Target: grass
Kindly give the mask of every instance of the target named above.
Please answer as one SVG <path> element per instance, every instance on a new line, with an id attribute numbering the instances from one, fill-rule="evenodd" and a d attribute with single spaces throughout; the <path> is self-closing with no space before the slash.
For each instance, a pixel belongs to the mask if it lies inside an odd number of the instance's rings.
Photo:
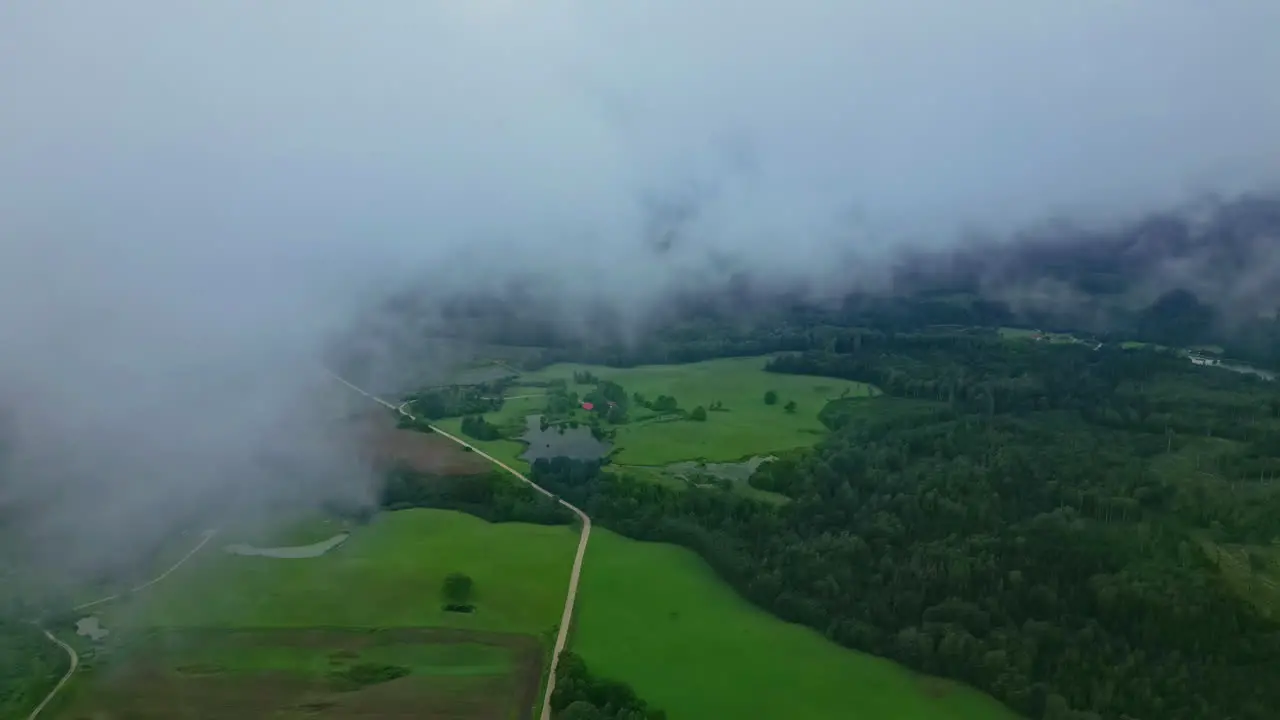
<path id="1" fill-rule="evenodd" d="M 631 683 L 641 697 L 666 710 L 672 718 L 727 718 L 831 720 L 1011 720 L 1015 716 L 997 702 L 973 689 L 938 679 L 921 677 L 891 662 L 837 646 L 810 629 L 786 623 L 747 603 L 728 587 L 694 553 L 672 545 L 635 542 L 599 528 L 593 534 L 585 563 L 572 646 L 597 674 Z"/>
<path id="2" fill-rule="evenodd" d="M 305 629 L 297 630 L 187 630 L 153 632 L 113 648 L 110 671 L 91 674 L 76 684 L 57 716 L 70 720 L 93 717 L 159 718 L 164 717 L 195 717 L 230 720 L 238 717 L 313 718 L 421 717 L 460 720 L 516 716 L 532 705 L 539 680 L 542 652 L 536 639 L 526 636 L 415 630 L 369 631 Z"/>
<path id="3" fill-rule="evenodd" d="M 1001 337 L 1007 339 L 1033 339 L 1038 333 L 1038 331 L 1024 328 L 1000 327 L 998 332 Z"/>
<path id="4" fill-rule="evenodd" d="M 1038 335 L 1051 343 L 1062 344 L 1069 344 L 1080 342 L 1077 338 L 1070 334 L 1064 333 L 1044 332 L 1022 328 L 1002 327 L 998 329 L 1000 337 L 1009 340 L 1034 340 Z"/>
<path id="5" fill-rule="evenodd" d="M 222 546 L 249 538 L 226 528 L 208 547 L 163 582 L 98 612 L 110 630 L 104 667 L 75 682 L 63 717 L 165 717 L 174 706 L 213 708 L 205 717 L 377 717 L 472 718 L 512 717 L 533 705 L 548 637 L 559 619 L 577 540 L 575 529 L 514 523 L 492 524 L 466 514 L 440 510 L 414 509 L 380 514 L 368 526 L 356 526 L 348 542 L 319 558 L 285 559 L 234 556 L 221 551 Z M 442 610 L 442 580 L 453 571 L 467 573 L 475 581 L 474 613 L 453 613 Z M 305 518 L 285 524 L 272 538 L 304 540 L 327 528 L 322 520 Z"/>
<path id="6" fill-rule="evenodd" d="M 280 547 L 309 545 L 326 540 L 337 534 L 351 529 L 343 522 L 319 513 L 311 513 L 306 515 L 276 523 L 267 524 L 261 521 L 253 525 L 247 525 L 242 529 L 236 529 L 236 541 L 260 547 Z"/>
<path id="7" fill-rule="evenodd" d="M 630 393 L 639 393 L 651 399 L 663 394 L 675 397 L 682 409 L 690 410 L 699 405 L 706 407 L 720 401 L 728 412 L 709 412 L 706 422 L 645 420 L 642 408 L 632 409 L 633 422 L 617 427 L 615 462 L 625 465 L 660 465 L 685 460 L 728 461 L 815 444 L 827 431 L 818 419 L 818 413 L 828 401 L 845 396 L 869 396 L 879 392 L 867 384 L 826 378 L 768 373 L 763 370 L 766 357 L 722 359 L 682 365 L 655 365 L 624 369 L 561 363 L 521 377 L 522 382 L 567 379 L 572 389 L 581 392 L 587 387 L 572 385 L 573 372 L 587 370 L 601 378 L 619 383 Z M 763 397 L 771 389 L 779 395 L 776 405 L 765 405 Z M 789 400 L 797 404 L 796 412 L 790 414 L 783 408 Z"/>
<path id="8" fill-rule="evenodd" d="M 281 559 L 233 556 L 221 552 L 221 546 L 237 540 L 221 536 L 199 555 L 152 591 L 124 606 L 108 609 L 107 625 L 131 618 L 144 618 L 147 625 L 177 627 L 444 627 L 537 634 L 548 632 L 559 616 L 577 539 L 575 529 L 514 523 L 492 524 L 462 513 L 441 510 L 411 509 L 379 515 L 369 526 L 356 528 L 350 540 L 324 556 L 310 559 Z M 475 582 L 477 612 L 469 614 L 445 612 L 439 597 L 444 577 L 454 571 L 469 574 Z"/>
<path id="9" fill-rule="evenodd" d="M 438 643 L 388 640 L 374 643 L 355 651 L 346 649 L 340 637 L 318 646 L 314 643 L 290 644 L 290 633 L 266 632 L 232 633 L 176 633 L 161 635 L 161 642 L 149 643 L 145 651 L 172 657 L 176 671 L 194 673 L 204 670 L 226 673 L 256 673 L 270 671 L 283 671 L 319 676 L 327 674 L 337 666 L 349 665 L 355 662 L 404 666 L 414 673 L 428 675 L 499 675 L 510 671 L 515 663 L 508 648 L 474 642 Z M 341 636 L 335 631 L 322 631 L 325 636 Z M 316 652 L 327 648 L 344 648 L 326 652 Z M 273 635 L 286 642 L 271 642 Z"/>

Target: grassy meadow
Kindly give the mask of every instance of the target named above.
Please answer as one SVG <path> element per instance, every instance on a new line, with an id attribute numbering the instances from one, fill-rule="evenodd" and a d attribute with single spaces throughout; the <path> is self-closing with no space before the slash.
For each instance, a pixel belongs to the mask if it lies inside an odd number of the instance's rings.
<path id="1" fill-rule="evenodd" d="M 628 681 L 642 698 L 666 710 L 670 718 L 752 718 L 758 720 L 1013 720 L 1015 716 L 994 700 L 967 687 L 943 680 L 919 676 L 889 661 L 839 647 L 808 628 L 784 622 L 749 604 L 713 574 L 712 570 L 692 552 L 673 545 L 636 542 L 602 529 L 595 529 L 585 561 L 571 646 L 596 674 Z"/>
<path id="2" fill-rule="evenodd" d="M 274 532 L 246 535 L 227 528 L 166 580 L 94 611 L 111 632 L 88 673 L 74 684 L 56 715 L 69 720 L 91 717 L 173 718 L 175 707 L 201 707 L 201 718 L 265 717 L 298 718 L 418 717 L 464 719 L 527 716 L 535 704 L 548 638 L 559 620 L 577 540 L 576 529 L 513 523 L 491 524 L 469 515 L 443 510 L 413 509 L 378 514 L 369 525 L 354 527 L 348 540 L 320 557 L 292 559 L 232 555 L 222 549 L 227 544 L 268 540 L 310 542 L 334 531 L 318 518 L 287 523 Z M 445 612 L 441 592 L 444 578 L 457 571 L 474 579 L 474 613 Z"/>
<path id="3" fill-rule="evenodd" d="M 218 536 L 203 552 L 165 581 L 126 604 L 106 608 L 103 612 L 144 620 L 147 625 L 177 627 L 446 627 L 505 632 L 541 634 L 557 623 L 577 541 L 576 529 L 515 523 L 491 524 L 467 514 L 442 510 L 410 509 L 378 515 L 369 526 L 357 528 L 345 543 L 319 558 L 285 559 L 234 556 L 220 550 L 235 538 Z M 456 570 L 474 578 L 477 612 L 469 614 L 446 612 L 441 608 L 440 593 L 444 577 Z"/>
<path id="4" fill-rule="evenodd" d="M 868 396 L 878 392 L 866 384 L 835 379 L 768 373 L 764 371 L 765 357 L 723 359 L 680 365 L 655 365 L 623 369 L 561 363 L 520 377 L 520 383 L 562 379 L 569 381 L 571 390 L 582 391 L 587 387 L 573 384 L 573 374 L 584 370 L 622 385 L 629 394 L 637 392 L 651 399 L 663 394 L 675 397 L 683 410 L 720 402 L 725 410 L 708 412 L 706 422 L 646 418 L 644 408 L 632 408 L 632 422 L 617 427 L 615 462 L 624 465 L 662 465 L 685 460 L 732 461 L 752 456 L 812 445 L 828 432 L 818 419 L 818 413 L 828 401 L 845 396 Z M 777 404 L 765 405 L 764 396 L 770 389 L 778 394 Z M 495 423 L 514 413 L 527 413 L 524 408 L 504 409 Z M 507 391 L 511 395 L 523 394 L 526 388 L 516 387 Z M 783 408 L 790 401 L 797 403 L 794 414 Z"/>

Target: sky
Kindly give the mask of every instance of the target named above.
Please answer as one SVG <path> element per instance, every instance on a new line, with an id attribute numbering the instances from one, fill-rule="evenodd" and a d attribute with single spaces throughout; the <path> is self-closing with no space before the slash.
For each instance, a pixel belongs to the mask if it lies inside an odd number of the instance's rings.
<path id="1" fill-rule="evenodd" d="M 252 499 L 360 492 L 349 448 L 316 419 L 326 383 L 316 357 L 389 289 L 414 281 L 440 296 L 528 275 L 565 303 L 612 303 L 639 316 L 672 288 L 734 269 L 819 283 L 868 281 L 903 246 L 948 244 L 974 228 L 999 233 L 1051 216 L 1121 218 L 1202 194 L 1274 186 L 1280 170 L 1279 4 L 1265 0 L 1211 4 L 1193 0 L 754 2 L 741 0 L 380 2 L 149 0 L 113 3 L 45 0 L 0 5 L 0 379 L 0 402 L 21 440 L 5 461 L 12 494 L 51 508 L 31 521 L 89 558 L 140 544 L 139 518 L 173 515 L 228 487 Z M 260 461 L 265 451 L 284 453 L 303 470 L 284 474 Z"/>

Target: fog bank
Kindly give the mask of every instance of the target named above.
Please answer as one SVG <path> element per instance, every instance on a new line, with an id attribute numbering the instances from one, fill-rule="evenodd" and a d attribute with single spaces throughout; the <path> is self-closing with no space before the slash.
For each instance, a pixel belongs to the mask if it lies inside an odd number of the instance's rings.
<path id="1" fill-rule="evenodd" d="M 370 481 L 331 419 L 342 396 L 317 369 L 317 357 L 389 289 L 417 282 L 433 298 L 464 288 L 499 288 L 518 275 L 569 310 L 603 302 L 636 319 L 672 289 L 738 272 L 826 286 L 874 281 L 900 248 L 952 244 L 964 232 L 1000 233 L 1053 215 L 1100 221 L 1126 217 L 1208 191 L 1231 193 L 1275 182 L 1280 154 L 1279 5 L 1259 1 L 1213 6 L 1189 0 L 1055 3 L 829 2 L 477 2 L 149 1 L 107 4 L 51 1 L 0 6 L 0 395 L 12 427 L 0 499 L 41 510 L 24 516 L 30 537 L 59 538 L 58 553 L 88 567 L 150 542 L 147 528 L 206 509 L 212 496 L 244 503 L 366 494 Z"/>

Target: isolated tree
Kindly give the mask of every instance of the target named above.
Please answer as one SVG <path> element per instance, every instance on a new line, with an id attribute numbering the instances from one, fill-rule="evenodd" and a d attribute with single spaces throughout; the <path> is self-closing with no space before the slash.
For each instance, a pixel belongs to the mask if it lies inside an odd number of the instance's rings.
<path id="1" fill-rule="evenodd" d="M 690 419 L 696 421 L 705 421 L 707 418 L 707 410 L 702 406 L 696 406 L 690 414 Z"/>
<path id="2" fill-rule="evenodd" d="M 785 404 L 784 409 L 787 413 L 793 413 L 797 410 L 797 405 L 793 399 Z"/>
<path id="3" fill-rule="evenodd" d="M 455 572 L 446 577 L 443 584 L 442 594 L 446 604 L 453 606 L 466 606 L 471 604 L 473 593 L 473 580 L 466 574 Z"/>
<path id="4" fill-rule="evenodd" d="M 764 395 L 764 403 L 767 405 L 775 405 L 778 400 L 778 396 L 775 390 L 768 390 Z"/>

